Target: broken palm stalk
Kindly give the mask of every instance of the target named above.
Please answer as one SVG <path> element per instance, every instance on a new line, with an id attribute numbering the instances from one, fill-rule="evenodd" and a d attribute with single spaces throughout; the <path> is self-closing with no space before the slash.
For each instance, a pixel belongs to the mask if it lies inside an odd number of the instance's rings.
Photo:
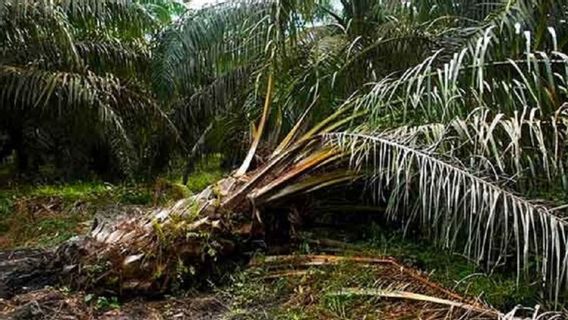
<path id="1" fill-rule="evenodd" d="M 441 305 L 452 308 L 462 309 L 475 314 L 476 317 L 482 316 L 491 316 L 491 318 L 498 319 L 503 316 L 501 313 L 489 308 L 482 308 L 459 301 L 449 300 L 422 294 L 399 290 L 385 289 L 369 289 L 347 288 L 340 291 L 327 294 L 332 297 L 337 296 L 368 296 L 392 299 L 402 299 Z M 475 315 L 471 314 L 469 315 L 473 316 Z"/>
<path id="2" fill-rule="evenodd" d="M 424 276 L 412 269 L 404 266 L 391 257 L 378 258 L 361 256 L 346 256 L 324 255 L 287 255 L 283 256 L 270 256 L 259 259 L 254 259 L 248 264 L 252 267 L 266 266 L 273 267 L 289 266 L 300 267 L 329 266 L 338 265 L 342 263 L 351 263 L 367 265 L 384 265 L 391 266 L 415 281 L 442 293 L 453 299 L 462 300 L 463 298 L 455 293 L 447 289 L 442 287 L 426 278 Z"/>
<path id="3" fill-rule="evenodd" d="M 379 314 L 383 315 L 383 311 L 388 314 L 395 313 L 397 308 L 401 308 L 406 319 L 415 310 L 423 310 L 426 315 L 425 319 L 440 319 L 435 316 L 450 319 L 470 319 L 469 315 L 476 319 L 498 319 L 503 315 L 496 310 L 476 300 L 465 298 L 456 293 L 439 286 L 412 269 L 404 267 L 393 258 L 383 257 L 318 255 L 288 255 L 284 256 L 270 256 L 258 258 L 251 261 L 250 266 L 267 272 L 258 279 L 265 281 L 278 280 L 289 277 L 288 286 L 304 288 L 307 292 L 327 289 L 326 279 L 349 277 L 349 272 L 353 272 L 356 280 L 355 274 L 371 272 L 373 279 L 365 278 L 364 282 L 357 284 L 364 286 L 371 286 L 371 288 L 350 288 L 322 293 L 326 297 L 376 297 L 400 301 L 396 304 L 392 302 L 388 305 L 400 305 L 389 311 L 381 309 L 385 306 L 379 303 L 371 303 Z"/>

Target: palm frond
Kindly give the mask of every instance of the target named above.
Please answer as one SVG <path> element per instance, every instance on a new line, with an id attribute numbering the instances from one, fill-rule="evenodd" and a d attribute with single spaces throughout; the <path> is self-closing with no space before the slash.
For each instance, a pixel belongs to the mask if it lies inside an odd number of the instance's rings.
<path id="1" fill-rule="evenodd" d="M 247 89 L 251 82 L 251 72 L 246 68 L 239 68 L 225 75 L 217 77 L 212 83 L 200 88 L 194 93 L 174 104 L 172 117 L 180 129 L 190 129 L 193 124 L 201 119 L 209 118 L 224 115 L 232 110 L 233 101 L 240 101 L 246 94 Z"/>
<path id="2" fill-rule="evenodd" d="M 166 5 L 164 0 L 145 0 L 141 1 L 131 0 L 59 0 L 55 1 L 45 0 L 5 0 L 0 13 L 0 24 L 9 21 L 26 21 L 31 14 L 44 16 L 65 15 L 76 27 L 93 32 L 120 30 L 120 32 L 113 32 L 117 36 L 122 36 L 126 39 L 138 38 L 144 36 L 145 32 L 154 29 L 157 25 L 151 10 Z"/>
<path id="3" fill-rule="evenodd" d="M 360 133 L 334 133 L 323 136 L 331 143 L 351 153 L 351 167 L 361 169 L 367 167 L 371 170 L 370 176 L 376 183 L 378 197 L 384 197 L 388 191 L 388 216 L 408 223 L 412 222 L 422 226 L 424 230 L 446 248 L 463 247 L 465 254 L 480 263 L 492 266 L 511 261 L 511 253 L 519 275 L 529 276 L 530 270 L 538 271 L 542 280 L 550 289 L 551 296 L 558 297 L 568 280 L 567 222 L 559 213 L 541 204 L 529 201 L 497 184 L 463 168 L 455 160 L 442 158 L 422 147 L 409 144 L 406 136 L 387 134 L 371 135 Z"/>
<path id="4" fill-rule="evenodd" d="M 71 26 L 63 14 L 54 9 L 46 11 L 38 10 L 35 6 L 23 11 L 24 16 L 13 18 L 15 9 L 12 5 L 6 9 L 5 16 L 0 16 L 0 38 L 3 44 L 0 54 L 0 64 L 19 64 L 24 65 L 29 63 L 51 67 L 62 65 L 66 65 L 68 69 L 79 69 L 83 66 L 74 44 Z"/>
<path id="5" fill-rule="evenodd" d="M 194 91 L 194 87 L 204 85 L 217 75 L 230 72 L 232 68 L 242 67 L 256 61 L 265 48 L 269 23 L 268 8 L 262 4 L 254 4 L 244 1 L 239 1 L 231 5 L 221 5 L 201 10 L 195 13 L 189 13 L 176 25 L 162 34 L 159 47 L 156 53 L 155 80 L 157 89 L 166 96 L 171 95 L 171 89 L 181 95 Z"/>
<path id="6" fill-rule="evenodd" d="M 125 79 L 133 78 L 137 75 L 150 75 L 151 54 L 148 48 L 143 45 L 130 45 L 115 41 L 80 41 L 75 44 L 76 50 L 79 56 L 90 69 L 92 71 L 99 74 L 110 73 Z"/>
<path id="7" fill-rule="evenodd" d="M 417 66 L 405 72 L 400 78 L 395 80 L 387 78 L 375 84 L 369 94 L 358 99 L 357 103 L 360 107 L 372 110 L 376 119 L 384 119 L 385 112 L 394 121 L 405 121 L 413 117 L 424 117 L 431 121 L 448 121 L 457 116 L 465 116 L 475 109 L 480 107 L 500 110 L 509 114 L 527 107 L 539 108 L 544 115 L 553 115 L 568 98 L 566 94 L 565 69 L 567 62 L 565 55 L 555 52 L 550 55 L 543 53 L 528 53 L 525 61 L 486 61 L 487 48 L 493 39 L 488 33 L 486 38 L 478 43 L 475 53 L 465 49 L 442 67 L 435 67 L 437 55 L 430 57 Z"/>
<path id="8" fill-rule="evenodd" d="M 566 128 L 566 105 L 557 111 L 553 116 L 542 118 L 538 109 L 534 108 L 530 109 L 526 108 L 509 116 L 503 113 L 495 113 L 488 109 L 477 109 L 464 119 L 456 118 L 447 124 L 435 123 L 416 126 L 407 125 L 388 130 L 389 132 L 408 137 L 414 145 L 429 146 L 429 150 L 456 158 L 465 159 L 469 168 L 495 178 L 510 177 L 510 183 L 521 184 L 528 182 L 531 187 L 536 187 L 530 183 L 540 180 L 549 182 L 562 181 L 566 180 L 564 164 L 565 159 L 564 146 L 568 138 Z"/>
<path id="9" fill-rule="evenodd" d="M 566 130 L 566 110 L 564 106 L 548 119 L 542 119 L 539 115 L 539 110 L 535 108 L 515 112 L 513 117 L 508 117 L 504 114 L 493 114 L 487 110 L 479 110 L 473 113 L 465 120 L 455 120 L 450 123 L 451 129 L 445 140 L 453 140 L 450 136 L 454 134 L 455 140 L 451 143 L 452 147 L 441 147 L 452 151 L 453 155 L 461 158 L 470 157 L 469 166 L 487 172 L 494 171 L 500 176 L 511 176 L 518 180 L 528 177 L 532 179 L 543 177 L 549 181 L 554 181 L 559 177 L 565 181 L 564 165 L 565 157 L 562 150 L 568 138 Z M 483 159 L 480 163 L 476 165 L 476 158 Z"/>
<path id="10" fill-rule="evenodd" d="M 123 85 L 118 79 L 111 76 L 101 77 L 91 73 L 84 74 L 61 72 L 56 72 L 10 66 L 0 66 L 0 82 L 2 86 L 0 97 L 3 107 L 3 112 L 16 114 L 29 119 L 41 119 L 45 122 L 49 119 L 69 119 L 73 122 L 82 121 L 82 127 L 101 130 L 111 143 L 112 149 L 119 154 L 117 158 L 132 163 L 134 155 L 130 134 L 133 124 L 156 122 L 166 124 L 166 128 L 171 131 L 173 127 L 169 123 L 166 116 L 155 102 L 144 94 Z M 131 167 L 134 165 L 125 165 L 124 168 Z M 90 121 L 83 121 L 90 116 Z"/>
<path id="11" fill-rule="evenodd" d="M 482 308 L 459 301 L 450 300 L 407 291 L 405 289 L 401 289 L 386 287 L 387 288 L 371 289 L 345 288 L 336 292 L 327 293 L 330 297 L 345 296 L 363 296 L 378 297 L 392 299 L 398 299 L 418 301 L 435 304 L 452 308 L 463 309 L 468 311 L 465 316 L 470 316 L 475 317 L 475 314 L 480 314 L 486 316 L 491 315 L 495 317 L 503 316 L 498 311 Z"/>

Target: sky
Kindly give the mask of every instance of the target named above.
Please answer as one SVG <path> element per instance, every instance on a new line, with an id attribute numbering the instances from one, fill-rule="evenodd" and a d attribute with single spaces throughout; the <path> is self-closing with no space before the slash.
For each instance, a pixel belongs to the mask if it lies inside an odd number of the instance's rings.
<path id="1" fill-rule="evenodd" d="M 213 0 L 191 0 L 190 5 L 190 7 L 195 8 L 200 8 L 207 4 L 210 4 L 216 2 Z"/>
<path id="2" fill-rule="evenodd" d="M 218 0 L 191 0 L 190 2 L 190 6 L 191 8 L 195 8 L 197 9 L 202 7 L 207 4 L 211 4 L 216 2 Z M 331 3 L 333 3 L 333 5 L 337 7 L 339 3 L 339 1 L 335 1 L 335 0 Z"/>

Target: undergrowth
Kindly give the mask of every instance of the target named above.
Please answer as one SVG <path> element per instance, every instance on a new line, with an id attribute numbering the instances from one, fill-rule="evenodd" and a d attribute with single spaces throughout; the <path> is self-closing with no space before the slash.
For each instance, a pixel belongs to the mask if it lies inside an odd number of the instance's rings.
<path id="1" fill-rule="evenodd" d="M 197 192 L 220 179 L 223 175 L 219 159 L 214 158 L 198 164 L 186 187 L 180 184 L 180 177 L 174 176 L 158 179 L 153 183 L 114 185 L 102 182 L 80 182 L 56 185 L 19 185 L 6 189 L 0 189 L 0 249 L 6 249 L 54 246 L 76 235 L 86 232 L 95 213 L 107 206 L 135 205 L 148 207 L 162 205 Z M 327 298 L 326 293 L 349 286 L 364 287 L 375 282 L 375 275 L 367 269 L 352 265 L 340 265 L 327 272 L 315 269 L 309 271 L 313 276 L 308 284 L 297 279 L 282 278 L 268 283 L 262 279 L 267 270 L 248 270 L 230 274 L 230 285 L 219 290 L 233 301 L 230 313 L 232 319 L 307 319 L 333 317 L 338 318 L 369 318 L 368 312 L 377 308 L 377 299 Z M 381 227 L 377 223 L 345 231 L 339 239 L 336 231 L 332 232 L 336 239 L 353 244 L 356 251 L 347 251 L 342 254 L 363 254 L 376 257 L 383 256 L 393 257 L 405 265 L 425 272 L 435 281 L 464 295 L 478 297 L 501 310 L 509 310 L 518 304 L 530 306 L 538 303 L 537 288 L 525 283 L 517 284 L 514 273 L 498 271 L 490 273 L 479 268 L 462 256 L 449 254 L 426 241 L 404 238 L 400 233 Z M 305 254 L 318 253 L 317 249 L 304 242 L 297 253 Z M 329 237 L 330 234 L 314 232 L 310 238 Z"/>
<path id="2" fill-rule="evenodd" d="M 379 286 L 381 275 L 366 267 L 349 263 L 344 263 L 327 269 L 319 267 L 309 269 L 310 277 L 283 276 L 267 282 L 265 277 L 270 274 L 270 269 L 260 269 L 244 270 L 233 275 L 231 285 L 221 291 L 232 298 L 231 319 L 381 319 L 381 308 L 393 306 L 375 298 L 330 297 L 329 293 L 350 287 L 371 288 Z M 391 257 L 408 267 L 421 271 L 431 280 L 464 296 L 482 300 L 500 311 L 511 311 L 516 305 L 534 306 L 539 303 L 538 289 L 527 283 L 516 283 L 516 276 L 514 272 L 495 271 L 491 273 L 480 269 L 472 262 L 461 256 L 448 253 L 428 242 L 404 237 L 399 233 L 375 224 L 329 233 L 325 230 L 316 230 L 306 234 L 310 239 L 326 238 L 344 241 L 350 247 L 341 249 L 336 254 L 351 256 Z M 299 249 L 293 254 L 321 254 L 320 249 L 306 241 L 300 244 Z"/>
<path id="3" fill-rule="evenodd" d="M 175 176 L 157 179 L 151 183 L 128 183 L 115 185 L 101 181 L 94 181 L 84 182 L 80 181 L 58 184 L 14 184 L 0 188 L 0 250 L 37 247 L 50 247 L 58 245 L 74 236 L 87 232 L 91 221 L 97 212 L 104 211 L 111 207 L 122 206 L 141 206 L 145 207 L 162 206 L 172 202 L 189 196 L 200 191 L 204 188 L 220 179 L 223 175 L 218 158 L 213 158 L 197 163 L 195 172 L 191 175 L 187 186 L 180 184 L 181 178 Z"/>
<path id="4" fill-rule="evenodd" d="M 435 246 L 427 240 L 403 237 L 402 233 L 389 230 L 373 223 L 363 233 L 363 240 L 358 243 L 372 254 L 395 257 L 404 264 L 418 269 L 428 273 L 431 279 L 449 288 L 466 295 L 480 298 L 499 309 L 504 310 L 511 310 L 517 305 L 533 306 L 537 303 L 538 289 L 533 285 L 523 282 L 517 283 L 515 271 L 501 270 L 483 270 L 476 266 L 474 262 L 469 260 L 462 255 L 452 254 Z"/>

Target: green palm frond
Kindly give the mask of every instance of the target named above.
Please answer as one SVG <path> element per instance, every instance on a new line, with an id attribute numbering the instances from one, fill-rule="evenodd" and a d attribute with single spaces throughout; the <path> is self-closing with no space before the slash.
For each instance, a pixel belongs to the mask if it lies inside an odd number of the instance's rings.
<path id="1" fill-rule="evenodd" d="M 4 17 L 0 16 L 0 36 L 3 46 L 0 50 L 1 63 L 6 64 L 26 64 L 31 63 L 48 67 L 57 67 L 61 65 L 66 65 L 70 69 L 78 69 L 82 67 L 82 63 L 75 49 L 71 27 L 64 14 L 54 9 L 47 12 L 36 10 L 34 6 L 28 10 L 24 11 L 25 17 L 19 17 L 13 18 L 10 14 L 6 13 Z M 11 14 L 14 10 L 11 6 L 9 10 Z"/>
<path id="2" fill-rule="evenodd" d="M 242 101 L 247 94 L 248 85 L 250 85 L 252 75 L 247 68 L 239 68 L 228 74 L 217 78 L 210 84 L 199 89 L 192 95 L 175 103 L 173 107 L 173 117 L 181 128 L 188 128 L 199 119 L 202 119 L 224 115 L 232 109 L 231 107 L 235 101 Z"/>
<path id="3" fill-rule="evenodd" d="M 173 19 L 173 14 L 181 15 L 186 10 L 184 5 L 166 0 L 61 0 L 55 1 L 33 0 L 16 1 L 8 0 L 0 3 L 0 42 L 4 43 L 0 51 L 0 72 L 2 111 L 14 113 L 3 127 L 10 126 L 9 131 L 16 136 L 31 123 L 52 136 L 71 141 L 64 151 L 82 158 L 93 152 L 84 146 L 93 146 L 100 149 L 105 144 L 125 173 L 136 166 L 137 159 L 147 153 L 145 146 L 158 130 L 167 136 L 178 136 L 172 124 L 153 97 L 153 93 L 149 90 L 152 40 L 159 28 Z M 30 146 L 35 138 L 28 135 Z M 82 139 L 86 142 L 82 145 L 76 142 Z M 86 130 L 94 133 L 85 136 Z M 90 120 L 81 122 L 82 117 Z"/>
<path id="4" fill-rule="evenodd" d="M 62 119 L 67 119 L 72 123 L 81 123 L 82 130 L 97 130 L 109 141 L 113 151 L 122 162 L 133 163 L 134 152 L 131 140 L 130 130 L 134 124 L 155 122 L 165 123 L 166 129 L 171 131 L 171 126 L 166 116 L 152 99 L 147 97 L 143 92 L 137 92 L 121 84 L 120 80 L 111 76 L 101 77 L 91 73 L 83 74 L 46 71 L 42 70 L 9 66 L 0 66 L 0 82 L 2 86 L 0 97 L 5 113 L 17 115 L 19 120 L 22 117 L 41 122 L 51 121 L 56 122 Z M 129 171 L 132 169 L 132 164 L 122 166 Z M 89 121 L 84 120 L 89 117 Z"/>
<path id="5" fill-rule="evenodd" d="M 160 44 L 156 54 L 155 79 L 159 91 L 163 91 L 165 96 L 171 96 L 171 90 L 179 93 L 192 92 L 196 86 L 200 86 L 208 83 L 217 76 L 231 71 L 231 68 L 238 68 L 258 61 L 259 56 L 264 52 L 266 43 L 269 39 L 267 34 L 269 23 L 268 8 L 260 4 L 250 4 L 244 1 L 239 1 L 231 5 L 220 5 L 204 9 L 194 13 L 189 13 L 178 23 L 172 28 L 161 35 Z"/>
<path id="6" fill-rule="evenodd" d="M 158 88 L 166 91 L 171 88 L 178 92 L 192 91 L 192 86 L 209 82 L 218 75 L 223 75 L 235 68 L 254 66 L 258 69 L 264 69 L 280 52 L 285 55 L 285 48 L 295 43 L 296 36 L 310 19 L 309 17 L 314 11 L 316 1 L 306 1 L 288 0 L 284 1 L 264 0 L 258 1 L 240 0 L 220 3 L 197 11 L 188 12 L 171 28 L 165 31 L 161 36 L 157 51 L 156 80 Z"/>
<path id="7" fill-rule="evenodd" d="M 562 11 L 554 18 L 566 16 L 565 5 L 554 1 L 543 3 L 522 0 L 498 3 L 469 12 L 456 10 L 466 7 L 447 7 L 441 11 L 467 17 L 467 29 L 459 22 L 444 30 L 432 40 L 442 47 L 434 47 L 437 51 L 414 66 L 372 83 L 367 93 L 355 95 L 346 104 L 367 112 L 370 118 L 346 131 L 323 135 L 327 140 L 351 156 L 350 167 L 368 174 L 378 198 L 388 203 L 389 216 L 408 225 L 417 225 L 446 248 L 463 248 L 466 255 L 489 267 L 510 263 L 516 264 L 519 276 L 537 271 L 549 290 L 549 296 L 558 298 L 567 282 L 568 258 L 565 214 L 539 202 L 530 201 L 520 193 L 529 194 L 536 188 L 545 189 L 566 181 L 565 167 L 566 123 L 566 55 L 559 51 L 567 36 L 564 19 L 554 29 L 542 24 L 542 17 L 557 9 Z"/>
<path id="8" fill-rule="evenodd" d="M 127 37 L 133 36 L 138 37 L 148 30 L 155 27 L 155 19 L 151 14 L 150 8 L 156 10 L 161 6 L 165 6 L 167 1 L 153 0 L 145 0 L 141 1 L 131 0 L 102 0 L 98 1 L 90 0 L 59 0 L 55 1 L 47 0 L 5 0 L 3 3 L 0 13 L 0 22 L 4 22 L 9 20 L 16 21 L 27 20 L 30 14 L 47 16 L 59 14 L 65 15 L 75 26 L 79 26 L 83 29 L 95 32 L 97 28 L 101 31 L 113 29 L 121 31 L 115 35 L 123 35 Z"/>
<path id="9" fill-rule="evenodd" d="M 1 96 L 6 108 L 32 112 L 53 112 L 52 108 L 56 105 L 57 114 L 69 113 L 82 108 L 93 108 L 103 122 L 107 121 L 118 124 L 117 111 L 125 115 L 130 111 L 136 112 L 143 102 L 152 101 L 147 98 L 137 94 L 122 85 L 118 79 L 111 76 L 103 77 L 98 76 L 93 73 L 82 74 L 62 72 L 57 72 L 11 66 L 0 66 L 0 81 L 3 86 Z M 123 103 L 120 108 L 115 108 Z"/>
<path id="10" fill-rule="evenodd" d="M 135 77 L 136 75 L 143 76 L 147 75 L 148 81 L 150 77 L 151 53 L 148 47 L 141 44 L 128 45 L 118 41 L 80 41 L 75 44 L 76 51 L 79 56 L 92 71 L 99 74 L 112 73 L 118 76 L 126 79 Z"/>

